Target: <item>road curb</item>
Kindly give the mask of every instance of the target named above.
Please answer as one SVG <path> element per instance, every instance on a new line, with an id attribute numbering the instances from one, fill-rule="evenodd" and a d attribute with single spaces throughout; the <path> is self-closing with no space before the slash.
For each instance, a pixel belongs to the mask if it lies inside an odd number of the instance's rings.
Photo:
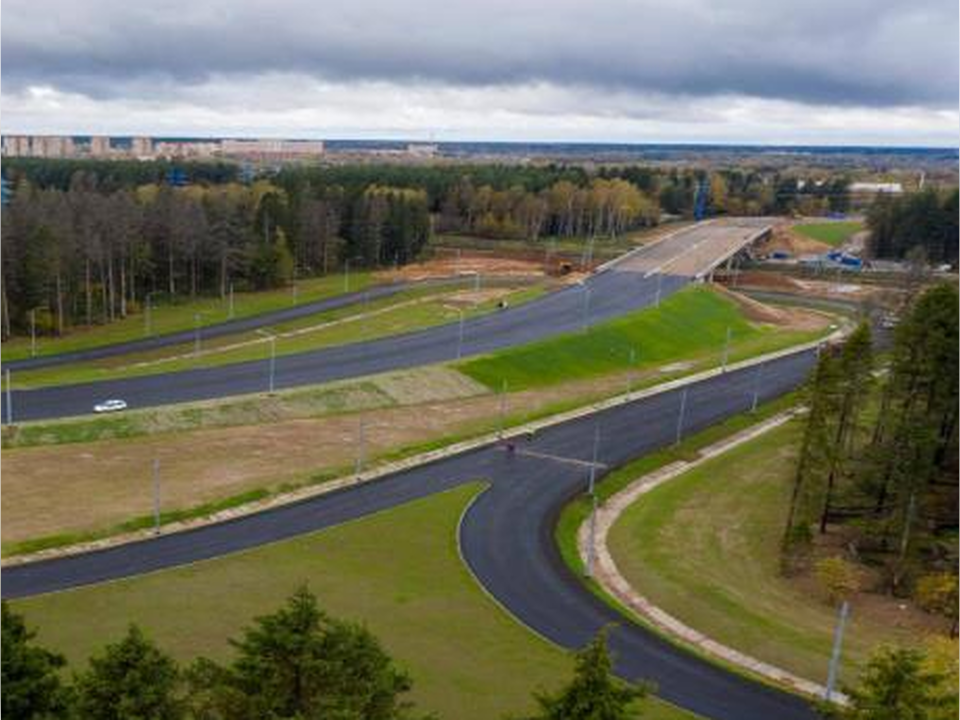
<path id="1" fill-rule="evenodd" d="M 406 470 L 493 445 L 504 440 L 580 418 L 608 409 L 647 398 L 706 380 L 726 373 L 759 365 L 781 358 L 808 352 L 843 335 L 843 329 L 838 329 L 828 337 L 764 355 L 729 364 L 726 368 L 718 367 L 635 391 L 621 394 L 601 401 L 500 431 L 489 433 L 404 459 L 384 464 L 369 470 L 238 506 L 209 515 L 161 526 L 161 535 L 191 531 L 208 525 L 221 523 L 369 482 Z M 52 559 L 85 554 L 137 542 L 146 542 L 159 536 L 151 528 L 72 545 L 13 556 L 0 560 L 0 568 L 23 565 Z"/>
<path id="2" fill-rule="evenodd" d="M 783 425 L 798 415 L 802 410 L 795 408 L 780 413 L 700 450 L 695 460 L 673 462 L 638 478 L 597 507 L 594 523 L 594 539 L 591 549 L 589 516 L 577 530 L 577 550 L 584 564 L 592 553 L 594 565 L 593 579 L 624 607 L 670 638 L 695 648 L 706 654 L 797 692 L 820 699 L 826 695 L 824 686 L 723 644 L 686 624 L 655 604 L 633 587 L 620 571 L 609 550 L 607 539 L 610 531 L 623 512 L 650 491 L 735 448 Z M 834 690 L 833 698 L 844 704 L 847 698 Z"/>

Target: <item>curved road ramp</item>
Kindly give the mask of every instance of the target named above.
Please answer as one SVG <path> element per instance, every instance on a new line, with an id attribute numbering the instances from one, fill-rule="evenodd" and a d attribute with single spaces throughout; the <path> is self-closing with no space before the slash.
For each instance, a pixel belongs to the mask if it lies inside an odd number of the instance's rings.
<path id="1" fill-rule="evenodd" d="M 57 591 L 208 559 L 325 528 L 481 478 L 490 484 L 462 515 L 458 540 L 464 561 L 487 592 L 520 622 L 549 640 L 569 649 L 582 647 L 600 628 L 613 624 L 609 639 L 616 658 L 616 672 L 627 679 L 647 678 L 657 683 L 662 698 L 716 720 L 812 720 L 816 716 L 802 698 L 748 680 L 720 668 L 673 645 L 616 612 L 589 592 L 562 562 L 553 539 L 553 525 L 562 506 L 574 496 L 585 491 L 594 455 L 594 437 L 599 436 L 596 459 L 601 472 L 675 441 L 678 431 L 689 434 L 793 389 L 804 380 L 815 360 L 815 351 L 809 348 L 684 384 L 543 429 L 531 440 L 521 440 L 514 451 L 494 444 L 297 503 L 213 525 L 98 551 L 9 567 L 3 570 L 2 597 L 13 598 Z"/>

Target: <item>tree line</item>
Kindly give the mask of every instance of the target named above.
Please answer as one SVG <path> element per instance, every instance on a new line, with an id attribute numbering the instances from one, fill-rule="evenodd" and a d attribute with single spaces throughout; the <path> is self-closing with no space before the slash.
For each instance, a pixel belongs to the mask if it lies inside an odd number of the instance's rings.
<path id="1" fill-rule="evenodd" d="M 428 239 L 431 225 L 424 191 L 373 184 L 349 195 L 341 186 L 300 187 L 295 195 L 268 181 L 172 187 L 163 183 L 104 191 L 93 173 L 75 172 L 68 189 L 41 188 L 24 181 L 18 182 L 12 201 L 3 208 L 4 251 L 2 255 L 2 318 L 4 336 L 26 328 L 31 317 L 39 319 L 41 329 L 61 336 L 71 325 L 107 323 L 141 309 L 148 294 L 163 293 L 169 301 L 202 295 L 226 295 L 230 288 L 257 290 L 281 286 L 295 277 L 329 273 L 351 258 L 366 266 L 408 262 L 416 257 Z"/>
<path id="2" fill-rule="evenodd" d="M 826 533 L 832 526 L 842 527 L 856 557 L 882 569 L 882 589 L 900 596 L 915 595 L 922 605 L 951 619 L 951 634 L 957 633 L 957 589 L 958 465 L 958 291 L 952 284 L 938 284 L 924 291 L 912 301 L 896 328 L 889 361 L 881 365 L 873 351 L 869 324 L 863 322 L 839 350 L 822 352 L 809 388 L 808 411 L 793 482 L 789 512 L 784 533 L 783 551 L 786 568 L 801 558 L 814 533 Z"/>
<path id="3" fill-rule="evenodd" d="M 871 232 L 869 248 L 874 257 L 885 259 L 904 259 L 912 249 L 921 248 L 929 262 L 957 264 L 960 247 L 960 209 L 957 190 L 947 193 L 942 193 L 932 189 L 910 195 L 894 197 L 881 194 L 869 209 L 867 219 Z"/>
<path id="4" fill-rule="evenodd" d="M 85 669 L 66 680 L 66 658 L 36 643 L 36 634 L 5 601 L 2 605 L 2 716 L 14 720 L 126 720 L 133 717 L 154 720 L 404 720 L 433 717 L 419 712 L 408 698 L 413 685 L 410 676 L 396 665 L 373 634 L 362 625 L 330 617 L 318 605 L 315 595 L 302 586 L 276 612 L 256 618 L 238 637 L 229 641 L 235 655 L 227 665 L 200 657 L 185 667 L 164 652 L 135 625 L 130 625 L 124 637 L 91 657 Z M 553 692 L 536 692 L 533 699 L 540 710 L 527 720 L 622 720 L 639 717 L 632 705 L 654 688 L 646 683 L 628 683 L 614 677 L 604 629 L 576 655 L 574 676 L 569 683 Z"/>

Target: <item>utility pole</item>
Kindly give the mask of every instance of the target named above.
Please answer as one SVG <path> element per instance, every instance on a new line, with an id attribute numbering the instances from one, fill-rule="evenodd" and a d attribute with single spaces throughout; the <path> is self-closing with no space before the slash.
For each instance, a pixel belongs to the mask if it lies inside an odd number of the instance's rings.
<path id="1" fill-rule="evenodd" d="M 462 357 L 462 352 L 464 337 L 464 312 L 461 307 L 459 310 L 459 329 L 457 351 L 456 357 L 459 361 Z"/>
<path id="2" fill-rule="evenodd" d="M 349 272 L 350 260 L 348 257 L 344 262 L 344 293 L 349 292 Z"/>
<path id="3" fill-rule="evenodd" d="M 231 280 L 229 287 L 229 303 L 228 316 L 230 320 L 234 319 L 235 315 L 234 289 L 234 285 Z"/>
<path id="4" fill-rule="evenodd" d="M 13 424 L 12 386 L 11 383 L 11 372 L 9 368 L 5 368 L 6 384 L 6 398 L 7 420 L 7 424 L 9 425 Z"/>
<path id="5" fill-rule="evenodd" d="M 757 412 L 756 411 L 759 399 L 759 393 L 763 372 L 764 364 L 760 363 L 755 374 L 754 390 L 751 407 L 751 413 Z"/>
<path id="6" fill-rule="evenodd" d="M 157 535 L 160 533 L 160 506 L 161 502 L 160 495 L 160 460 L 156 457 L 153 461 L 153 503 L 154 525 L 154 534 Z"/>
<path id="7" fill-rule="evenodd" d="M 37 353 L 36 336 L 36 308 L 30 310 L 31 336 L 31 357 L 35 357 Z"/>
<path id="8" fill-rule="evenodd" d="M 825 701 L 831 701 L 837 678 L 839 661 L 841 652 L 844 631 L 849 612 L 849 602 L 845 599 L 841 605 L 837 624 L 835 628 L 832 651 L 828 671 L 828 677 L 824 697 Z"/>
<path id="9" fill-rule="evenodd" d="M 682 437 L 683 424 L 687 399 L 688 390 L 689 386 L 685 386 L 682 392 L 677 424 L 676 439 L 676 444 L 680 444 Z"/>
<path id="10" fill-rule="evenodd" d="M 627 393 L 628 397 L 632 394 L 633 390 L 635 370 L 636 370 L 636 349 L 631 347 L 629 354 L 629 364 L 630 366 L 627 381 Z"/>
<path id="11" fill-rule="evenodd" d="M 726 338 L 723 352 L 722 365 L 722 372 L 726 372 L 729 355 L 729 347 L 730 345 L 732 328 L 728 325 L 726 332 Z"/>
<path id="12" fill-rule="evenodd" d="M 478 269 L 475 276 L 475 286 L 474 288 L 475 292 L 479 292 L 481 288 L 481 275 Z"/>
<path id="13" fill-rule="evenodd" d="M 658 270 L 657 277 L 657 282 L 655 298 L 655 307 L 659 308 L 661 299 L 662 277 L 662 273 Z"/>
<path id="14" fill-rule="evenodd" d="M 593 577 L 593 572 L 595 561 L 596 514 L 597 512 L 597 499 L 595 495 L 591 495 L 592 505 L 590 518 L 589 535 L 585 573 L 585 577 L 589 579 Z"/>

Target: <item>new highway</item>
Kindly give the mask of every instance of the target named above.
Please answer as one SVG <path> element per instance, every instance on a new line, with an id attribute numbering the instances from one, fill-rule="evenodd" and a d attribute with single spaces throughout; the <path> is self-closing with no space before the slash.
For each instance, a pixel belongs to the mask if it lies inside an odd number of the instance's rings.
<path id="1" fill-rule="evenodd" d="M 698 270 L 752 239 L 758 232 L 757 224 L 747 221 L 708 222 L 679 232 L 627 256 L 578 285 L 574 285 L 513 308 L 469 320 L 462 327 L 454 323 L 387 338 L 277 357 L 275 369 L 275 388 L 283 389 L 446 361 L 501 349 L 572 331 L 654 304 L 696 277 Z M 182 402 L 211 399 L 264 391 L 268 387 L 270 361 L 266 359 L 223 366 L 115 380 L 14 391 L 11 400 L 13 420 L 17 422 L 89 414 L 96 403 L 113 398 L 124 399 L 132 409 Z M 8 422 L 6 402 L 2 407 L 2 421 Z M 684 274 L 673 274 L 672 265 L 681 267 Z"/>
<path id="2" fill-rule="evenodd" d="M 635 401 L 542 430 L 532 441 L 521 441 L 513 453 L 496 444 L 315 498 L 223 523 L 91 553 L 5 568 L 2 574 L 3 597 L 14 598 L 56 591 L 210 559 L 324 528 L 479 479 L 489 484 L 464 513 L 458 539 L 465 562 L 485 589 L 517 619 L 542 636 L 566 648 L 579 648 L 601 628 L 614 623 L 609 639 L 616 658 L 616 671 L 625 678 L 654 680 L 663 698 L 710 718 L 721 720 L 810 720 L 816 716 L 802 699 L 749 681 L 672 646 L 596 599 L 562 563 L 553 539 L 554 520 L 564 503 L 585 490 L 595 434 L 599 430 L 598 461 L 605 468 L 613 467 L 675 441 L 678 430 L 685 435 L 750 408 L 755 395 L 762 401 L 779 395 L 801 384 L 815 360 L 812 352 L 803 352 Z"/>

